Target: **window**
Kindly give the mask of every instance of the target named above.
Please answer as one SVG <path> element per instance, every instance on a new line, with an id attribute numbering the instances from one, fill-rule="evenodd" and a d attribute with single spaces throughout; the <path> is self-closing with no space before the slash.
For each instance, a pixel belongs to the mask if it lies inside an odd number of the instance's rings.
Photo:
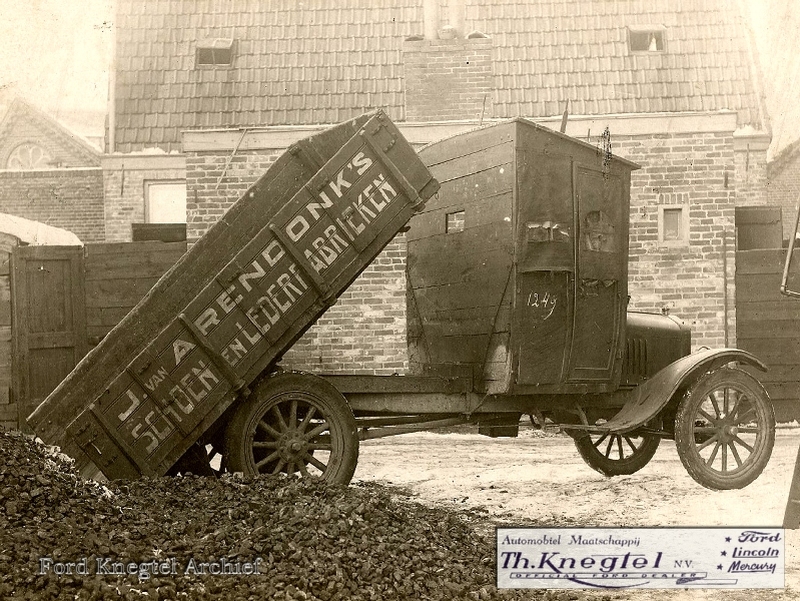
<path id="1" fill-rule="evenodd" d="M 656 53 L 665 51 L 665 30 L 662 28 L 629 28 L 628 32 L 629 48 L 632 53 Z"/>
<path id="2" fill-rule="evenodd" d="M 465 220 L 465 210 L 449 213 L 446 216 L 446 233 L 460 232 L 464 230 Z"/>
<path id="3" fill-rule="evenodd" d="M 186 223 L 186 187 L 185 180 L 173 180 L 171 181 L 155 181 L 145 182 L 145 219 L 147 223 Z"/>
<path id="4" fill-rule="evenodd" d="M 7 161 L 6 168 L 12 170 L 25 170 L 46 169 L 52 167 L 52 160 L 51 156 L 47 150 L 35 143 L 26 142 L 13 149 Z"/>
<path id="5" fill-rule="evenodd" d="M 196 67 L 202 67 L 231 66 L 233 61 L 234 47 L 234 40 L 231 38 L 216 38 L 199 41 L 196 45 Z"/>
<path id="6" fill-rule="evenodd" d="M 675 206 L 659 206 L 659 241 L 662 245 L 669 246 L 685 245 L 688 244 L 689 234 L 688 206 L 680 205 Z"/>

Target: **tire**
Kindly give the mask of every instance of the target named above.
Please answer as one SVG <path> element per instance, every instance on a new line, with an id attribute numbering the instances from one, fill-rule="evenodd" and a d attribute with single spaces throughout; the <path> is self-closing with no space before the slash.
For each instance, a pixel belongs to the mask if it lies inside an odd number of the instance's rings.
<path id="1" fill-rule="evenodd" d="M 744 488 L 760 475 L 770 458 L 775 438 L 775 424 L 774 409 L 764 388 L 755 378 L 740 369 L 722 368 L 701 377 L 690 389 L 679 404 L 675 419 L 675 439 L 679 456 L 684 466 L 693 479 L 703 486 L 713 490 L 726 490 Z"/>
<path id="2" fill-rule="evenodd" d="M 251 476 L 262 474 L 285 474 L 290 476 L 317 477 L 331 483 L 347 485 L 352 478 L 357 464 L 359 442 L 354 417 L 346 400 L 337 389 L 317 376 L 298 373 L 282 373 L 262 379 L 249 396 L 235 411 L 226 429 L 226 449 L 229 470 Z"/>
<path id="3" fill-rule="evenodd" d="M 660 443 L 660 436 L 638 435 L 633 433 L 621 434 L 589 434 L 585 433 L 581 435 L 573 435 L 577 450 L 586 463 L 598 472 L 609 477 L 624 475 L 630 475 L 642 469 L 653 457 Z"/>

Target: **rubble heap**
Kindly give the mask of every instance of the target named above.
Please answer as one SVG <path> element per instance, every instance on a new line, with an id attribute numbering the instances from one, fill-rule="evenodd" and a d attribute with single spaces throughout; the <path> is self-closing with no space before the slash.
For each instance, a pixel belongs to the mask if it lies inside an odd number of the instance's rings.
<path id="1" fill-rule="evenodd" d="M 104 485 L 80 479 L 68 458 L 22 434 L 0 431 L 0 599 L 295 599 L 331 601 L 338 599 L 474 599 L 551 597 L 544 592 L 496 590 L 493 528 L 478 529 L 477 515 L 427 507 L 398 497 L 379 485 L 332 486 L 316 481 L 270 477 L 244 479 L 229 475 L 217 479 L 192 476 L 148 479 Z"/>

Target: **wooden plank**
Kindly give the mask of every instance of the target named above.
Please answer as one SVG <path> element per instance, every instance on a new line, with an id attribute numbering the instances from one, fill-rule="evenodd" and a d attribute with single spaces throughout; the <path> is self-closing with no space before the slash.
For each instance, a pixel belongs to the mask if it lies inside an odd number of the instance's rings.
<path id="1" fill-rule="evenodd" d="M 87 257 L 87 268 L 92 269 L 98 267 L 104 269 L 126 268 L 129 264 L 145 260 L 164 263 L 173 262 L 182 256 L 185 252 L 186 244 L 182 243 L 158 243 L 154 246 L 150 243 L 126 243 L 128 247 L 120 249 L 116 249 L 112 252 L 100 247 L 94 249 Z M 145 244 L 145 248 L 140 247 Z"/>
<path id="2" fill-rule="evenodd" d="M 800 407 L 796 398 L 789 400 L 778 400 L 777 402 L 773 402 L 776 420 L 780 423 L 787 423 L 798 419 L 798 415 L 800 415 Z"/>
<path id="3" fill-rule="evenodd" d="M 781 249 L 783 240 L 782 211 L 780 207 L 772 207 L 760 206 L 758 207 L 736 207 L 735 214 L 737 249 L 743 251 L 757 249 Z"/>
<path id="4" fill-rule="evenodd" d="M 749 340 L 763 338 L 773 339 L 778 338 L 791 338 L 800 339 L 800 321 L 796 320 L 776 319 L 744 319 L 741 323 L 737 322 L 737 340 Z"/>
<path id="5" fill-rule="evenodd" d="M 175 257 L 175 261 L 144 261 L 136 263 L 131 262 L 129 266 L 121 268 L 102 268 L 94 267 L 89 271 L 86 272 L 86 281 L 89 283 L 100 281 L 127 279 L 149 279 L 155 282 L 167 271 L 171 268 L 177 260 Z"/>
<path id="6" fill-rule="evenodd" d="M 780 339 L 768 338 L 762 338 L 760 339 L 746 339 L 737 341 L 739 347 L 752 353 L 768 365 L 794 363 L 800 364 L 800 339 L 794 338 L 784 338 Z"/>
<path id="7" fill-rule="evenodd" d="M 428 202 L 421 213 L 422 216 L 428 211 L 435 211 L 464 204 L 468 204 L 481 201 L 486 202 L 486 198 L 493 197 L 508 192 L 513 192 L 515 185 L 515 175 L 513 157 L 508 157 L 507 161 L 499 165 L 483 167 L 443 183 L 439 195 Z M 414 218 L 419 221 L 419 216 Z"/>
<path id="8" fill-rule="evenodd" d="M 748 206 L 744 207 L 736 207 L 735 212 L 736 226 L 758 224 L 781 224 L 782 220 L 782 211 L 781 207 L 771 206 Z"/>
<path id="9" fill-rule="evenodd" d="M 127 314 L 132 309 L 134 305 L 129 306 L 111 307 L 106 306 L 100 307 L 87 307 L 87 326 L 91 328 L 103 328 L 106 332 L 114 326 L 118 324 Z"/>
<path id="10" fill-rule="evenodd" d="M 437 235 L 451 235 L 459 232 L 447 232 L 447 215 L 454 212 L 463 211 L 463 229 L 467 230 L 495 223 L 499 224 L 507 229 L 510 237 L 513 220 L 513 192 L 509 189 L 494 196 L 480 198 L 470 202 L 465 202 L 442 207 L 434 211 L 425 212 L 412 219 L 407 237 L 408 242 L 426 238 Z"/>
<path id="11" fill-rule="evenodd" d="M 786 251 L 782 249 L 762 249 L 758 250 L 736 251 L 736 270 L 737 276 L 748 274 L 781 274 L 783 269 L 786 255 Z M 797 266 L 799 274 L 800 272 L 800 249 L 793 255 L 793 265 Z"/>
<path id="12" fill-rule="evenodd" d="M 756 301 L 760 302 L 767 301 L 776 301 L 793 302 L 797 303 L 799 299 L 792 299 L 780 293 L 781 274 L 776 273 L 770 274 L 744 274 L 736 276 L 736 295 L 737 301 L 748 302 Z"/>
<path id="13" fill-rule="evenodd" d="M 770 382 L 768 381 L 763 383 L 771 400 L 775 401 L 788 400 L 792 400 L 796 402 L 800 400 L 800 396 L 798 393 L 798 387 L 796 382 Z M 800 414 L 795 414 L 794 419 L 800 419 Z"/>
<path id="14" fill-rule="evenodd" d="M 456 378 L 447 378 L 435 376 L 383 376 L 361 375 L 319 374 L 325 379 L 335 386 L 342 394 L 355 393 L 436 393 L 453 394 L 471 391 L 472 383 L 469 377 Z"/>
<path id="15" fill-rule="evenodd" d="M 450 335 L 427 336 L 429 350 L 434 363 L 454 363 L 459 364 L 470 363 L 476 366 L 483 366 L 490 336 L 486 334 L 477 334 L 473 335 Z"/>
<path id="16" fill-rule="evenodd" d="M 513 123 L 495 125 L 482 129 L 476 129 L 469 132 L 448 138 L 448 143 L 444 144 L 439 143 L 424 147 L 419 152 L 420 157 L 429 168 L 437 166 L 442 163 L 455 160 L 467 156 L 483 149 L 505 144 L 515 140 L 517 124 Z"/>
<path id="17" fill-rule="evenodd" d="M 163 243 L 125 243 L 129 245 L 120 249 L 118 244 L 114 244 L 115 249 L 107 249 L 99 245 L 87 252 L 86 265 L 86 280 L 104 279 L 114 274 L 150 277 L 154 276 L 159 277 L 171 267 L 185 253 L 186 243 L 167 244 Z"/>
<path id="18" fill-rule="evenodd" d="M 178 242 L 185 241 L 187 237 L 186 233 L 187 228 L 185 223 L 132 223 L 132 238 L 134 242 L 147 241 Z"/>
<path id="19" fill-rule="evenodd" d="M 429 238 L 409 245 L 408 268 L 410 285 L 415 289 L 459 282 L 472 282 L 483 286 L 504 285 L 512 265 L 511 249 L 505 248 L 496 233 L 499 228 L 485 227 L 473 229 L 470 233 L 488 232 L 484 239 L 479 235 L 470 235 L 466 232 L 452 237 L 454 243 L 445 249 L 437 239 Z M 489 249 L 477 241 L 488 242 Z M 465 304 L 471 304 L 468 298 L 464 298 Z"/>
<path id="20" fill-rule="evenodd" d="M 167 243 L 159 241 L 139 241 L 137 242 L 113 242 L 91 243 L 85 245 L 85 250 L 88 259 L 95 258 L 102 255 L 131 254 L 132 251 L 143 253 L 158 253 L 159 251 L 168 252 L 175 251 L 186 246 L 184 242 Z"/>
<path id="21" fill-rule="evenodd" d="M 745 322 L 749 321 L 800 320 L 800 299 L 794 299 L 785 297 L 780 300 L 774 301 L 750 301 L 737 299 L 736 307 L 737 309 L 737 329 L 739 326 L 739 321 Z"/>
<path id="22" fill-rule="evenodd" d="M 93 309 L 112 308 L 131 308 L 139 302 L 151 289 L 158 280 L 157 278 L 138 278 L 134 279 L 117 279 L 95 280 L 86 283 L 86 306 Z"/>
<path id="23" fill-rule="evenodd" d="M 10 280 L 10 276 L 0 276 L 0 327 L 11 325 L 11 301 Z"/>
<path id="24" fill-rule="evenodd" d="M 10 250 L 8 251 L 4 250 L 0 247 L 0 276 L 7 277 L 10 275 L 10 271 L 11 255 Z"/>
<path id="25" fill-rule="evenodd" d="M 476 286 L 474 282 L 457 282 L 414 289 L 415 298 L 419 312 L 424 322 L 428 313 L 435 311 L 454 311 L 468 306 L 477 307 L 488 307 L 493 304 L 498 305 L 503 292 L 502 288 L 498 288 L 482 285 Z"/>
<path id="26" fill-rule="evenodd" d="M 430 170 L 434 177 L 439 181 L 441 185 L 445 186 L 451 181 L 478 172 L 484 171 L 499 170 L 513 161 L 514 143 L 510 141 L 499 145 L 481 149 L 445 162 L 430 166 Z"/>
<path id="27" fill-rule="evenodd" d="M 494 319 L 497 313 L 497 304 L 492 305 L 466 307 L 450 310 L 432 310 L 426 314 L 426 328 L 434 328 L 445 336 L 486 334 L 494 332 Z"/>
<path id="28" fill-rule="evenodd" d="M 798 398 L 800 398 L 800 366 L 796 363 L 778 363 L 774 362 L 767 366 L 769 368 L 767 372 L 756 371 L 752 373 L 757 376 L 760 381 L 765 382 L 796 382 L 798 387 Z"/>

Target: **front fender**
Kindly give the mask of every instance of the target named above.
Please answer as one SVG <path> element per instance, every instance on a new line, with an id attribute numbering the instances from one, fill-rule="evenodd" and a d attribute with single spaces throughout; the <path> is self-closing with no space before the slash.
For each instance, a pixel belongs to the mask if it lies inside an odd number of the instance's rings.
<path id="1" fill-rule="evenodd" d="M 751 353 L 736 348 L 704 350 L 683 357 L 666 366 L 649 379 L 631 391 L 630 397 L 620 411 L 612 418 L 601 426 L 588 428 L 593 431 L 623 433 L 636 429 L 652 419 L 669 404 L 679 390 L 684 390 L 704 374 L 731 362 L 735 362 L 753 366 L 762 371 L 767 371 L 767 366 Z"/>

